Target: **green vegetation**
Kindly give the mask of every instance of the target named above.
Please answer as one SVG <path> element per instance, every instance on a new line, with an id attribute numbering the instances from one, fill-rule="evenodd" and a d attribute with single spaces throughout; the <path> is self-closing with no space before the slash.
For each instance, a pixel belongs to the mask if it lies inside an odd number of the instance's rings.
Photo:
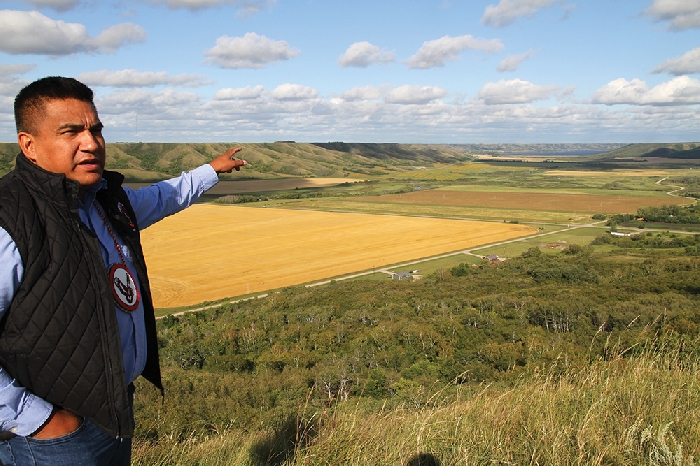
<path id="1" fill-rule="evenodd" d="M 669 158 L 686 158 L 690 159 L 697 158 L 699 143 L 638 143 L 629 145 L 593 157 L 601 159 L 618 159 L 647 157 L 654 158 L 658 157 Z"/>
<path id="2" fill-rule="evenodd" d="M 162 404 L 156 391 L 140 383 L 136 399 L 138 429 L 135 462 L 139 464 L 400 464 L 420 453 L 430 454 L 446 464 L 496 462 L 555 464 L 589 463 L 639 464 L 656 454 L 660 464 L 685 464 L 700 452 L 697 441 L 700 417 L 697 362 L 700 355 L 698 289 L 700 281 L 700 258 L 658 251 L 596 253 L 590 247 L 570 246 L 567 254 L 549 255 L 534 247 L 519 258 L 495 265 L 459 265 L 415 281 L 336 282 L 313 289 L 291 287 L 268 297 L 158 321 L 167 395 Z"/>
<path id="3" fill-rule="evenodd" d="M 688 206 L 665 205 L 661 207 L 647 207 L 639 208 L 636 215 L 624 214 L 615 215 L 610 218 L 610 222 L 614 222 L 618 224 L 627 224 L 631 222 L 638 221 L 656 223 L 679 224 L 700 224 L 700 205 L 695 204 Z"/>

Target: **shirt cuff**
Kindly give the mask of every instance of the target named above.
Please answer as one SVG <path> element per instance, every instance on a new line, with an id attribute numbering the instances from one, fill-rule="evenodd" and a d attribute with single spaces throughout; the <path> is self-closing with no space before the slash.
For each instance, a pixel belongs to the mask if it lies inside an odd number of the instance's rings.
<path id="1" fill-rule="evenodd" d="M 4 406 L 0 407 L 4 418 L 2 421 L 2 430 L 13 433 L 19 436 L 29 436 L 37 430 L 47 421 L 53 410 L 52 404 L 33 394 L 13 380 L 11 384 L 2 389 L 3 400 L 6 404 L 7 398 L 13 399 L 15 403 L 8 403 Z"/>
<path id="2" fill-rule="evenodd" d="M 205 164 L 189 172 L 191 175 L 200 179 L 201 181 L 202 193 L 208 190 L 218 183 L 219 180 L 218 175 L 214 169 L 210 164 Z"/>

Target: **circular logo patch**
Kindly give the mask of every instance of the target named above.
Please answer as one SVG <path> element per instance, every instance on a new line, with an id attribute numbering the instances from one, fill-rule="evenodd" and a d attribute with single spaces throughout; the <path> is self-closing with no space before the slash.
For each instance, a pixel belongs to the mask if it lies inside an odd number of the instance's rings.
<path id="1" fill-rule="evenodd" d="M 113 296 L 117 305 L 123 310 L 128 312 L 132 312 L 137 309 L 140 300 L 140 296 L 133 276 L 126 266 L 122 264 L 113 264 L 109 271 L 109 278 Z"/>

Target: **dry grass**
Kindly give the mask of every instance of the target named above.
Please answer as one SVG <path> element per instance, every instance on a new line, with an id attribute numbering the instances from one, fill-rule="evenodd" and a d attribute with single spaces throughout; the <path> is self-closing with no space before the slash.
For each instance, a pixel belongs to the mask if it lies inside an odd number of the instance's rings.
<path id="1" fill-rule="evenodd" d="M 160 308 L 183 306 L 313 281 L 396 263 L 431 256 L 535 233 L 535 229 L 524 225 L 395 216 L 251 208 L 231 206 L 196 205 L 175 216 L 167 218 L 143 232 L 142 241 L 149 270 L 155 305 Z"/>
<path id="2" fill-rule="evenodd" d="M 427 190 L 401 194 L 385 195 L 373 198 L 369 197 L 357 198 L 358 201 L 370 203 L 375 202 L 385 203 L 442 205 L 447 206 L 482 207 L 501 209 L 511 209 L 515 207 L 522 209 L 540 211 L 559 211 L 589 213 L 608 212 L 608 213 L 633 212 L 643 206 L 680 205 L 690 204 L 695 201 L 687 198 L 673 197 L 636 197 L 581 194 L 568 194 L 558 193 L 554 194 L 525 192 L 470 192 L 439 190 Z"/>
<path id="3" fill-rule="evenodd" d="M 640 357 L 597 362 L 588 367 L 567 369 L 562 359 L 552 367 L 525 377 L 513 387 L 490 386 L 436 389 L 428 403 L 415 404 L 409 401 L 394 408 L 359 401 L 341 403 L 323 412 L 306 413 L 302 406 L 297 432 L 225 433 L 206 440 L 192 438 L 184 443 L 157 446 L 139 441 L 135 445 L 135 464 L 222 465 L 447 465 L 693 465 L 700 452 L 700 379 L 697 361 L 682 362 L 672 355 L 647 353 Z"/>

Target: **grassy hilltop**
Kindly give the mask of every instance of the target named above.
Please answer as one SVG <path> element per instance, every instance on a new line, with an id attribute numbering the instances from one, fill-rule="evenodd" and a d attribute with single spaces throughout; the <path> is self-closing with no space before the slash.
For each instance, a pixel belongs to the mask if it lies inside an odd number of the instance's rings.
<path id="1" fill-rule="evenodd" d="M 340 282 L 319 288 L 291 287 L 269 297 L 160 320 L 158 326 L 167 395 L 162 404 L 157 391 L 140 382 L 135 403 L 137 415 L 136 464 L 263 465 L 416 464 L 492 464 L 691 464 L 700 454 L 699 300 L 700 262 L 696 246 L 659 245 L 654 249 L 611 249 L 609 245 L 573 248 L 551 256 L 534 247 L 520 257 L 498 265 L 469 266 L 465 264 L 435 273 L 417 282 Z"/>
<path id="2" fill-rule="evenodd" d="M 318 144 L 286 142 L 264 143 L 107 143 L 107 168 L 122 171 L 131 182 L 162 180 L 210 161 L 217 155 L 239 145 L 245 149 L 240 155 L 252 165 L 230 179 L 268 179 L 283 177 L 312 177 L 377 176 L 405 171 L 415 166 L 463 162 L 471 158 L 463 147 L 444 145 L 379 144 L 352 144 L 340 143 Z M 19 150 L 17 144 L 1 143 L 0 148 L 0 176 L 14 167 L 15 157 Z"/>
<path id="3" fill-rule="evenodd" d="M 700 158 L 700 143 L 660 144 L 632 144 L 628 145 L 601 143 L 579 144 L 433 144 L 355 143 L 332 142 L 326 143 L 296 143 L 291 140 L 269 143 L 107 143 L 107 168 L 118 170 L 125 174 L 128 182 L 150 182 L 168 178 L 212 160 L 217 155 L 237 145 L 245 149 L 240 155 L 252 164 L 243 172 L 229 179 L 271 179 L 283 177 L 360 177 L 387 176 L 426 167 L 465 162 L 480 154 L 497 155 L 510 152 L 527 153 L 554 151 L 598 150 L 602 153 L 578 159 L 577 163 L 582 165 L 600 163 L 624 162 L 633 159 L 647 158 L 658 164 Z M 16 143 L 0 143 L 0 176 L 13 168 L 18 148 Z"/>

